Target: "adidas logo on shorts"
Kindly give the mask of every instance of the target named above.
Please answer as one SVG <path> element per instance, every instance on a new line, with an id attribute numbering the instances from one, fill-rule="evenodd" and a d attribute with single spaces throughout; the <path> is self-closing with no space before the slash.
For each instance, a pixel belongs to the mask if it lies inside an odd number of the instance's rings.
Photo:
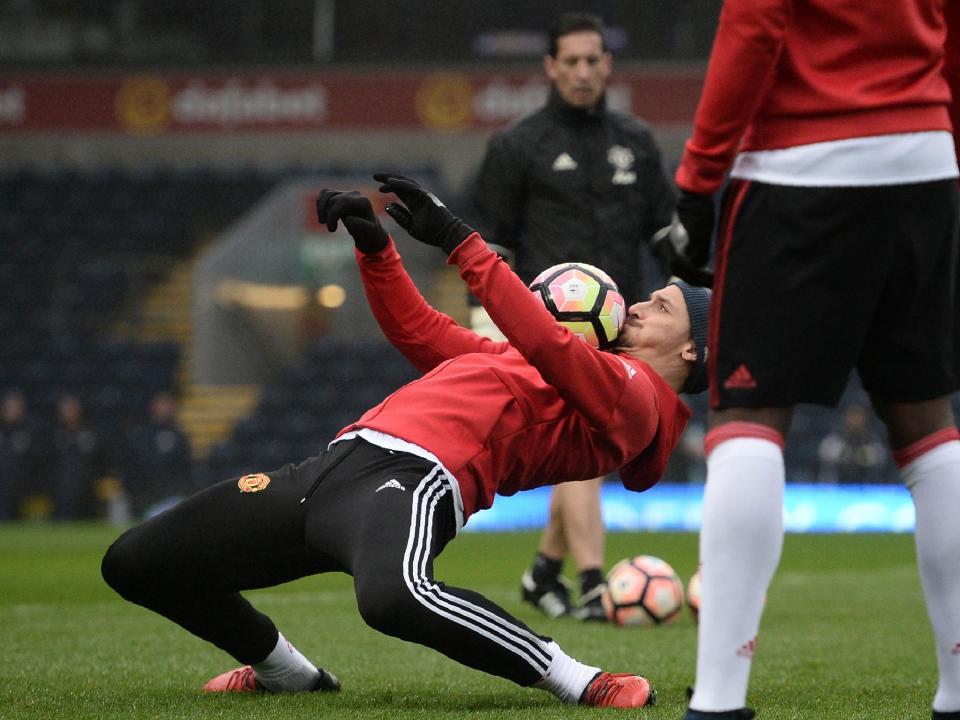
<path id="1" fill-rule="evenodd" d="M 724 389 L 755 389 L 757 386 L 757 382 L 754 378 L 745 364 L 741 364 L 737 369 L 733 371 L 723 384 Z"/>

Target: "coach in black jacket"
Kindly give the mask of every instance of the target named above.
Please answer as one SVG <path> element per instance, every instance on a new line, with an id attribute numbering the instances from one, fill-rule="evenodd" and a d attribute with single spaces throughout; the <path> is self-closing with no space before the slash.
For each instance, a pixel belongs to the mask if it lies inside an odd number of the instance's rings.
<path id="1" fill-rule="evenodd" d="M 478 223 L 484 237 L 512 254 L 516 272 L 528 284 L 539 272 L 562 261 L 586 261 L 601 268 L 613 277 L 628 303 L 636 301 L 645 290 L 641 279 L 642 247 L 659 228 L 669 225 L 674 207 L 674 191 L 662 165 L 660 152 L 646 123 L 629 114 L 607 109 L 605 93 L 606 77 L 590 78 L 598 72 L 584 61 L 585 80 L 563 65 L 564 56 L 552 52 L 547 61 L 557 73 L 546 106 L 491 137 L 476 183 L 470 220 Z M 610 56 L 604 50 L 596 62 L 609 68 Z M 562 19 L 581 19 L 584 15 L 564 15 Z"/>
<path id="2" fill-rule="evenodd" d="M 579 13 L 562 14 L 551 33 L 549 54 L 544 58 L 544 68 L 553 85 L 546 106 L 492 137 L 476 181 L 469 218 L 492 245 L 512 259 L 515 270 L 527 284 L 544 269 L 563 261 L 584 261 L 610 273 L 628 302 L 634 302 L 651 291 L 644 281 L 645 246 L 656 231 L 670 224 L 674 208 L 674 189 L 662 166 L 660 153 L 647 124 L 630 115 L 607 108 L 605 92 L 613 61 L 604 44 L 602 22 L 595 16 Z M 600 478 L 593 482 L 565 484 L 553 489 L 550 520 L 545 529 L 533 567 L 522 577 L 523 597 L 551 616 L 574 614 L 584 619 L 604 619 L 601 604 L 604 533 L 600 507 Z M 569 550 L 581 580 L 580 608 L 574 609 L 558 573 Z M 473 308 L 472 323 L 476 331 L 497 336 L 481 308 Z M 647 268 L 647 277 L 661 281 L 655 269 Z"/>

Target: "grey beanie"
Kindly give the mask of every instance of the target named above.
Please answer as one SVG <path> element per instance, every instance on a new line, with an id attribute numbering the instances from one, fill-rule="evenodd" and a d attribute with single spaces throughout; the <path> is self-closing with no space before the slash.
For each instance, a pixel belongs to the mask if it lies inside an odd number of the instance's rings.
<path id="1" fill-rule="evenodd" d="M 680 279 L 669 284 L 676 285 L 681 291 L 685 301 L 691 327 L 691 334 L 695 342 L 697 357 L 694 365 L 681 391 L 688 394 L 697 394 L 706 390 L 708 386 L 707 359 L 707 343 L 710 307 L 712 292 L 709 288 L 690 285 Z"/>

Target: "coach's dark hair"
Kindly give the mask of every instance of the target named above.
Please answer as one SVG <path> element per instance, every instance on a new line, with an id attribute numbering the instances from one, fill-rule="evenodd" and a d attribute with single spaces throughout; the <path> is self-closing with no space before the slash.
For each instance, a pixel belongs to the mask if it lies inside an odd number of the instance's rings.
<path id="1" fill-rule="evenodd" d="M 559 38 L 575 32 L 589 31 L 598 33 L 602 40 L 602 49 L 606 52 L 606 45 L 603 28 L 603 20 L 598 16 L 593 14 L 580 12 L 568 12 L 560 15 L 550 30 L 549 41 L 549 54 L 555 58 L 557 54 Z"/>

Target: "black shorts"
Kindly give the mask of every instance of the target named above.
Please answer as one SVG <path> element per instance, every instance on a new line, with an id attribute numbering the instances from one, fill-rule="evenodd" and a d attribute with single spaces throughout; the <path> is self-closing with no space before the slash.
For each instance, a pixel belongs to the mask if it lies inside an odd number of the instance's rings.
<path id="1" fill-rule="evenodd" d="M 912 184 L 868 187 L 792 187 L 735 179 L 725 194 L 719 234 L 710 335 L 711 407 L 786 407 L 801 403 L 836 405 L 854 367 L 859 371 L 864 388 L 876 397 L 892 401 L 917 402 L 950 394 L 960 384 L 960 259 L 958 246 L 958 189 L 956 179 Z"/>

